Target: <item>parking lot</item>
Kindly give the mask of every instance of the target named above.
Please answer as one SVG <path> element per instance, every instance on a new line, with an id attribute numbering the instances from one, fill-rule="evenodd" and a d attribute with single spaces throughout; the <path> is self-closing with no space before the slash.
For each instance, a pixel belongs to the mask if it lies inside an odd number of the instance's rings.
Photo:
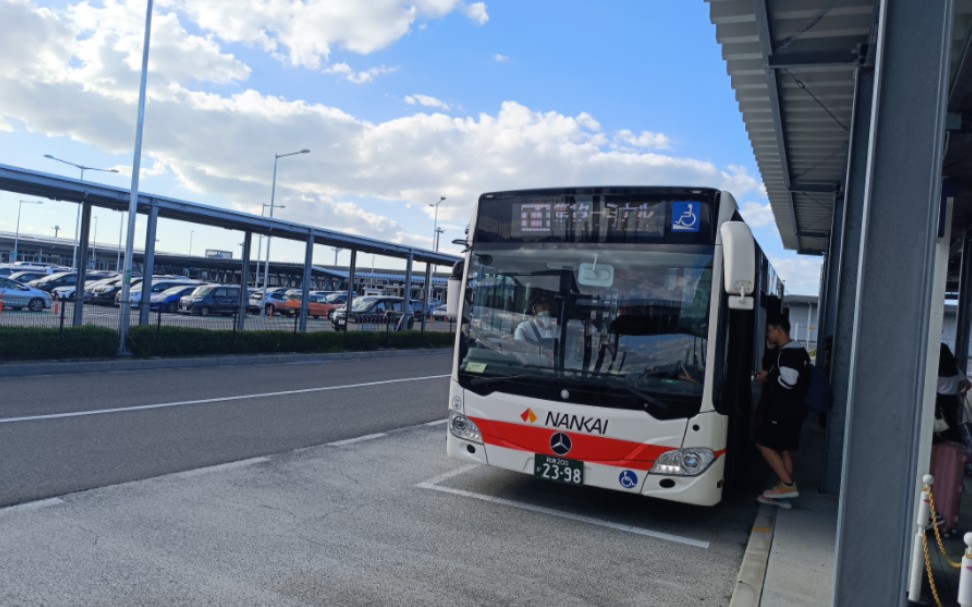
<path id="1" fill-rule="evenodd" d="M 15 557 L 0 561 L 0 603 L 7 605 L 349 605 L 382 604 L 477 605 L 554 603 L 564 605 L 727 605 L 756 510 L 752 500 L 732 500 L 716 508 L 696 508 L 607 491 L 554 484 L 500 470 L 468 466 L 444 457 L 448 352 L 302 364 L 247 366 L 2 379 L 0 389 L 22 395 L 0 404 L 0 468 L 8 483 L 0 509 L 0 550 Z M 72 386 L 83 396 L 58 402 L 53 396 Z"/>
<path id="2" fill-rule="evenodd" d="M 51 308 L 41 312 L 32 312 L 25 309 L 16 311 L 7 309 L 0 312 L 0 326 L 72 327 L 74 305 L 71 301 L 58 304 L 57 309 Z M 149 324 L 156 326 L 174 326 L 204 328 L 218 330 L 233 330 L 236 316 L 223 315 L 203 316 L 164 312 L 152 312 L 149 316 Z M 299 330 L 298 317 L 278 313 L 272 316 L 247 314 L 244 324 L 244 330 L 274 330 L 295 331 Z M 119 328 L 119 307 L 86 304 L 83 308 L 83 324 L 107 327 L 114 329 Z M 353 322 L 348 325 L 350 331 L 386 331 L 395 330 L 395 325 L 374 318 L 375 322 L 357 323 Z M 328 319 L 307 317 L 307 332 L 335 330 Z M 425 330 L 453 332 L 456 326 L 454 321 L 428 319 Z M 138 313 L 132 309 L 131 322 L 137 325 Z M 414 321 L 414 330 L 421 330 L 421 322 Z"/>

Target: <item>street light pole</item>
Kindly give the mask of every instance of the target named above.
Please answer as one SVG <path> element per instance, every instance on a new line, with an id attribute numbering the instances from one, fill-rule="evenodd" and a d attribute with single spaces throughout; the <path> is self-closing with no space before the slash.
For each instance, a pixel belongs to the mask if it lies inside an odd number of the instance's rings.
<path id="1" fill-rule="evenodd" d="M 254 287 L 259 287 L 260 277 L 261 273 L 260 269 L 263 250 L 263 235 L 260 233 L 258 240 L 256 269 L 254 279 Z M 266 209 L 271 204 L 267 203 L 263 203 L 261 210 L 261 217 L 265 217 Z M 287 208 L 283 205 L 276 205 L 276 208 L 280 208 L 282 209 Z"/>
<path id="2" fill-rule="evenodd" d="M 29 204 L 43 204 L 43 201 L 20 200 L 18 204 L 18 209 L 16 225 L 15 239 L 12 254 L 12 262 L 16 262 L 18 259 L 19 231 L 20 218 L 22 205 L 26 203 Z"/>
<path id="3" fill-rule="evenodd" d="M 436 235 L 438 231 L 437 220 L 437 214 L 439 205 L 447 198 L 444 196 L 440 196 L 440 198 L 437 202 L 433 203 L 429 203 L 428 207 L 429 206 L 433 206 L 435 210 L 434 217 L 433 240 L 435 243 L 437 239 Z"/>
<path id="4" fill-rule="evenodd" d="M 447 198 L 444 196 L 440 196 L 440 198 L 437 202 L 428 204 L 428 206 L 434 206 L 434 221 L 433 238 L 434 250 L 438 251 L 438 238 L 439 230 L 437 224 L 437 214 L 439 205 Z M 432 281 L 434 277 L 435 269 L 435 265 L 433 265 L 432 270 L 429 274 L 428 284 L 426 284 L 426 300 L 425 304 L 426 310 L 426 315 L 428 315 L 432 297 Z"/>
<path id="5" fill-rule="evenodd" d="M 93 269 L 97 269 L 96 249 L 97 243 L 97 239 L 98 217 L 96 216 L 92 219 L 94 219 L 94 226 L 92 244 L 91 248 L 92 254 L 92 265 Z"/>
<path id="6" fill-rule="evenodd" d="M 117 169 L 106 169 L 87 166 L 78 164 L 55 157 L 46 153 L 43 157 L 72 166 L 80 170 L 80 180 L 84 182 L 84 174 L 86 170 L 99 171 L 103 172 L 118 173 Z M 76 221 L 74 243 L 72 257 L 72 267 L 76 268 L 77 264 L 77 254 L 79 238 L 81 206 L 79 203 L 76 213 Z"/>
<path id="7" fill-rule="evenodd" d="M 190 231 L 190 235 L 189 246 L 188 256 L 192 257 L 192 251 L 193 239 L 194 231 Z"/>
<path id="8" fill-rule="evenodd" d="M 116 262 L 116 272 L 121 272 L 121 259 L 122 237 L 122 231 L 124 220 L 124 212 L 122 212 L 119 219 L 119 232 L 117 253 Z"/>
<path id="9" fill-rule="evenodd" d="M 269 218 L 272 219 L 275 205 L 275 189 L 277 169 L 277 163 L 280 158 L 301 154 L 305 154 L 310 153 L 310 150 L 305 148 L 295 152 L 283 154 L 275 154 L 272 181 L 271 200 L 269 206 Z M 264 274 L 263 289 L 265 294 L 268 284 L 269 266 L 271 238 L 269 233 L 267 237 L 266 256 L 264 264 Z"/>

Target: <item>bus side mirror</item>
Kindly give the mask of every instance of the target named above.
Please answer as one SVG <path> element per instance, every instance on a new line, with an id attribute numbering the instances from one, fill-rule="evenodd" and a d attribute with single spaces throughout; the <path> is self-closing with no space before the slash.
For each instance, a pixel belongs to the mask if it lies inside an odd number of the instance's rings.
<path id="1" fill-rule="evenodd" d="M 461 283 L 464 270 L 464 261 L 459 261 L 454 265 L 449 277 L 446 298 L 447 314 L 454 318 L 458 317 L 459 302 L 461 294 Z"/>
<path id="2" fill-rule="evenodd" d="M 747 225 L 738 221 L 731 221 L 723 224 L 720 228 L 720 236 L 722 241 L 724 266 L 724 289 L 729 296 L 728 305 L 730 309 L 750 310 L 754 309 L 754 301 L 753 294 L 755 287 L 755 242 L 751 231 Z"/>

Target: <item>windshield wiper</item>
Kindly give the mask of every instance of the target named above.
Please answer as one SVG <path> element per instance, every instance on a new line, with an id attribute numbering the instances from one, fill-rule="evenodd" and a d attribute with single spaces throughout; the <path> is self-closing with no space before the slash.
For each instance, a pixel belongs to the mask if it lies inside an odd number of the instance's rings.
<path id="1" fill-rule="evenodd" d="M 475 377 L 470 380 L 470 386 L 476 386 L 489 384 L 505 380 L 517 379 L 529 377 L 535 377 L 537 376 L 526 374 L 518 374 L 514 375 L 507 375 L 487 377 Z"/>
<path id="2" fill-rule="evenodd" d="M 621 388 L 627 391 L 631 394 L 641 399 L 650 405 L 664 409 L 667 409 L 668 405 L 664 402 L 639 389 L 629 385 L 622 381 L 609 375 L 598 375 L 594 377 L 600 377 L 616 386 Z"/>

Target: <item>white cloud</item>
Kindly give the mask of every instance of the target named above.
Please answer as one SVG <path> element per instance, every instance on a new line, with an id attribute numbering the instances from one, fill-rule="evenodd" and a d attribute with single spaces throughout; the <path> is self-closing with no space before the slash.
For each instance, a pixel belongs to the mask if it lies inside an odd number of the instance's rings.
<path id="1" fill-rule="evenodd" d="M 450 106 L 444 102 L 436 98 L 425 95 L 415 94 L 417 95 L 409 95 L 405 97 L 405 102 L 409 105 L 417 105 L 440 109 L 447 111 L 450 109 Z"/>
<path id="2" fill-rule="evenodd" d="M 488 22 L 489 18 L 486 6 L 484 2 L 477 2 L 463 7 L 463 11 L 468 18 L 479 25 L 483 25 Z"/>
<path id="3" fill-rule="evenodd" d="M 339 63 L 322 70 L 326 73 L 340 76 L 355 84 L 360 84 L 372 82 L 376 76 L 384 74 L 396 72 L 397 68 L 383 66 L 374 67 L 364 71 L 355 72 L 347 63 Z"/>
<path id="4" fill-rule="evenodd" d="M 770 205 L 756 202 L 745 202 L 740 205 L 740 211 L 744 219 L 749 226 L 753 228 L 759 228 L 772 225 L 775 226 L 775 221 L 772 209 Z"/>
<path id="5" fill-rule="evenodd" d="M 667 149 L 671 147 L 671 140 L 666 134 L 643 131 L 637 135 L 627 129 L 619 130 L 615 137 L 615 142 L 619 147 L 630 146 L 637 148 L 644 148 Z"/>
<path id="6" fill-rule="evenodd" d="M 105 94 L 114 94 L 126 97 L 137 96 L 143 49 L 145 4 L 137 0 L 108 0 L 102 9 L 84 3 L 71 7 L 67 14 L 76 36 L 66 48 L 81 67 L 67 70 L 66 77 Z M 223 53 L 213 40 L 188 33 L 175 13 L 158 12 L 153 17 L 149 72 L 155 91 L 163 90 L 169 85 L 201 82 L 221 84 L 246 81 L 251 70 L 230 54 Z"/>
<path id="7" fill-rule="evenodd" d="M 793 255 L 792 257 L 778 258 L 771 258 L 770 262 L 784 282 L 786 292 L 793 294 L 814 295 L 819 294 L 822 258 L 809 256 Z"/>
<path id="8" fill-rule="evenodd" d="M 306 0 L 302 2 L 254 0 L 170 0 L 169 5 L 192 19 L 198 26 L 224 41 L 247 44 L 278 55 L 291 64 L 317 69 L 336 46 L 358 54 L 369 54 L 387 47 L 409 33 L 419 20 L 440 18 L 460 8 L 475 21 L 486 16 L 485 6 L 481 2 L 466 7 L 458 0 L 373 0 L 369 2 L 358 0 Z"/>
<path id="9" fill-rule="evenodd" d="M 500 63 L 507 63 L 511 61 L 510 57 L 503 54 L 497 53 L 493 55 L 493 61 Z"/>

